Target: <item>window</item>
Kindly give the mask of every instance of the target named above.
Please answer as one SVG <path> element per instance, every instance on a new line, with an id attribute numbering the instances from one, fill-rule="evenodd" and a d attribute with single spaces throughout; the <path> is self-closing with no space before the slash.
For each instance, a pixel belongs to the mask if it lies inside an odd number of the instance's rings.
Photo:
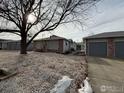
<path id="1" fill-rule="evenodd" d="M 68 45 L 67 41 L 66 43 L 66 47 Z"/>

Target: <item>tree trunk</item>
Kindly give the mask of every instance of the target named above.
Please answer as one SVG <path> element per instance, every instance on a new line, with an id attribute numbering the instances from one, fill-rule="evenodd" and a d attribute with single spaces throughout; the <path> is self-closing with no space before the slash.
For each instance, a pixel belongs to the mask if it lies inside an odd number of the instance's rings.
<path id="1" fill-rule="evenodd" d="M 25 14 L 23 15 L 22 28 L 20 29 L 21 31 L 21 45 L 20 54 L 27 54 L 27 34 L 26 30 L 27 18 L 27 14 Z"/>
<path id="2" fill-rule="evenodd" d="M 22 31 L 21 36 L 21 45 L 20 54 L 27 54 L 27 44 L 26 46 L 27 40 L 27 36 L 25 32 L 26 31 Z"/>

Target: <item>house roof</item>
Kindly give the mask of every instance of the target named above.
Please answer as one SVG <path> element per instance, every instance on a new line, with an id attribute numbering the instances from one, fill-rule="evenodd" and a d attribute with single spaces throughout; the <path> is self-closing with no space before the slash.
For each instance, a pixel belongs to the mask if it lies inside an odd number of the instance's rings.
<path id="1" fill-rule="evenodd" d="M 5 39 L 1 39 L 0 37 L 0 41 L 13 41 L 15 40 Z"/>
<path id="2" fill-rule="evenodd" d="M 58 40 L 63 39 L 64 40 L 68 40 L 68 39 L 54 35 L 51 36 L 47 38 L 39 39 L 34 41 L 48 40 Z"/>
<path id="3" fill-rule="evenodd" d="M 118 31 L 116 32 L 106 32 L 94 35 L 83 38 L 85 39 L 89 39 L 102 38 L 109 38 L 120 37 L 124 37 L 124 31 Z"/>
<path id="4" fill-rule="evenodd" d="M 19 32 L 19 30 L 9 29 L 0 29 L 0 33 L 3 32 L 9 32 L 10 33 Z"/>

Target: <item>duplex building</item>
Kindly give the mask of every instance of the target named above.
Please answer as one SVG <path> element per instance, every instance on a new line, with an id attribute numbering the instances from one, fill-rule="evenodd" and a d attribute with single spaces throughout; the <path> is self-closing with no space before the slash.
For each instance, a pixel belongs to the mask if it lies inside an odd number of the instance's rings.
<path id="1" fill-rule="evenodd" d="M 103 33 L 90 36 L 84 38 L 84 40 L 86 48 L 86 54 L 89 56 L 93 56 L 108 57 L 123 58 L 124 58 L 124 31 L 119 31 L 115 32 L 107 32 Z"/>
<path id="2" fill-rule="evenodd" d="M 35 51 L 41 51 L 50 52 L 48 51 L 53 52 L 64 53 L 68 52 L 73 48 L 75 51 L 76 47 L 76 43 L 75 43 L 71 40 L 61 37 L 54 35 L 50 36 L 50 37 L 37 40 L 35 40 L 33 45 L 35 46 L 33 46 Z"/>

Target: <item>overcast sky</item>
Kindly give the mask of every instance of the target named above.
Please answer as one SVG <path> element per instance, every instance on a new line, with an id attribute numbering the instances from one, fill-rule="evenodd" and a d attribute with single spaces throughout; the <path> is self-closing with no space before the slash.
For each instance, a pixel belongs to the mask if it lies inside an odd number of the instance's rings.
<path id="1" fill-rule="evenodd" d="M 101 0 L 96 6 L 92 7 L 93 8 L 89 10 L 88 15 L 88 20 L 85 21 L 85 30 L 81 30 L 83 29 L 79 26 L 76 26 L 72 24 L 67 24 L 63 26 L 61 26 L 54 31 L 46 33 L 44 33 L 40 35 L 36 38 L 46 37 L 53 34 L 70 39 L 72 39 L 76 41 L 82 41 L 82 38 L 86 36 L 95 34 L 104 32 L 119 31 L 124 31 L 124 0 Z M 6 38 L 6 36 L 5 35 L 1 35 L 1 38 Z M 11 38 L 11 35 L 7 35 L 8 38 Z M 17 39 L 16 36 L 13 38 Z"/>
<path id="2" fill-rule="evenodd" d="M 81 30 L 83 29 L 78 26 L 75 26 L 71 24 L 69 24 L 63 27 L 58 28 L 56 31 L 52 32 L 54 34 L 68 38 L 71 38 L 76 41 L 82 41 L 82 37 L 86 37 L 86 36 L 95 34 L 105 32 L 120 31 L 124 31 L 124 0 L 101 0 L 97 5 L 91 8 L 88 13 L 88 20 L 86 20 L 85 25 L 85 30 Z"/>

